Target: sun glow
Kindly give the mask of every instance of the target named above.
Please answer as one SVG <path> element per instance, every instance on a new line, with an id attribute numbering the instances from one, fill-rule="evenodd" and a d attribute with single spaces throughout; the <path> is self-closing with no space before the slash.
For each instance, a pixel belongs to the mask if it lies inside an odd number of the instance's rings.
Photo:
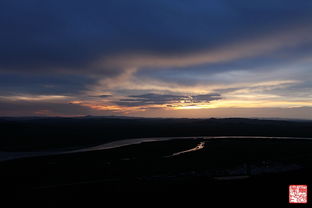
<path id="1" fill-rule="evenodd" d="M 216 108 L 212 105 L 206 104 L 208 105 L 195 105 L 179 106 L 173 108 L 177 110 L 183 109 L 181 110 L 185 109 L 189 109 L 187 110 L 194 109 L 203 109 Z"/>

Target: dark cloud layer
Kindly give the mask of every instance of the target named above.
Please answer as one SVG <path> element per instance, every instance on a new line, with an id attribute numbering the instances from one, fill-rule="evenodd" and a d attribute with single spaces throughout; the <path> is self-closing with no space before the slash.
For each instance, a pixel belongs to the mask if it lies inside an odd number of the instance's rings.
<path id="1" fill-rule="evenodd" d="M 45 102 L 40 102 L 18 101 L 11 102 L 5 101 L 0 101 L 0 115 L 5 116 L 30 116 L 34 115 L 41 116 L 70 116 L 87 115 L 91 113 L 90 109 L 86 107 L 78 105 L 65 103 Z"/>
<path id="2" fill-rule="evenodd" d="M 95 96 L 93 97 L 103 98 L 107 98 L 113 96 L 111 95 L 104 94 L 102 95 Z"/>
<path id="3" fill-rule="evenodd" d="M 48 75 L 26 74 L 0 74 L 0 95 L 28 94 L 36 94 L 53 95 L 57 94 L 62 95 L 78 95 L 81 91 L 86 90 L 87 85 L 93 83 L 94 79 L 85 76 L 77 75 Z"/>
<path id="4" fill-rule="evenodd" d="M 23 1 L 13 0 L 3 0 L 0 4 L 0 25 L 1 31 L 0 46 L 0 70 L 7 70 L 30 71 L 34 70 L 42 72 L 51 70 L 60 72 L 84 70 L 88 68 L 90 74 L 93 69 L 89 65 L 100 57 L 115 54 L 134 51 L 146 51 L 165 54 L 195 51 L 203 49 L 212 49 L 221 44 L 235 40 L 249 38 L 253 36 L 273 30 L 277 27 L 288 25 L 295 22 L 303 23 L 308 21 L 312 16 L 312 2 L 307 0 L 296 1 L 286 0 L 265 0 L 261 1 L 235 0 L 183 1 L 177 0 L 167 1 L 163 0 L 155 1 L 132 0 L 134 1 L 116 0 L 103 1 L 97 0 L 90 1 L 82 0 L 57 1 L 48 0 L 44 1 L 36 0 Z M 99 71 L 110 74 L 119 69 L 105 67 Z"/>
<path id="5" fill-rule="evenodd" d="M 173 106 L 179 102 L 194 105 L 220 99 L 237 99 L 232 102 L 240 104 L 244 98 L 256 99 L 277 99 L 276 102 L 287 103 L 287 107 L 308 105 L 311 100 L 311 70 L 312 34 L 312 0 L 263 0 L 259 1 L 241 0 L 196 0 L 192 1 L 176 0 L 104 0 L 44 0 L 0 0 L 0 99 L 0 115 L 30 115 L 34 114 L 63 115 L 93 114 L 92 107 L 102 112 L 113 107 L 116 111 L 124 109 L 158 109 L 160 105 Z M 267 86 L 259 91 L 254 90 L 260 86 Z M 297 83 L 290 85 L 280 83 Z M 256 85 L 252 88 L 247 85 Z"/>
<path id="6" fill-rule="evenodd" d="M 137 95 L 132 95 L 128 96 L 129 98 L 120 100 L 115 102 L 115 104 L 117 104 L 121 106 L 126 106 L 131 107 L 135 106 L 154 105 L 158 105 L 176 103 L 180 103 L 180 102 L 192 104 L 193 103 L 199 103 L 203 102 L 207 103 L 213 100 L 217 100 L 221 98 L 220 94 L 208 94 L 192 96 L 171 95 L 166 95 L 150 93 L 149 94 Z"/>

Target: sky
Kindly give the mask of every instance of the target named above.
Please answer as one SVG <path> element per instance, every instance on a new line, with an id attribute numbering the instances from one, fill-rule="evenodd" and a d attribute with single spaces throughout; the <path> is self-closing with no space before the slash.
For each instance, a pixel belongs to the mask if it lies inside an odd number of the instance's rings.
<path id="1" fill-rule="evenodd" d="M 177 0 L 68 0 L 64 1 L 56 0 L 0 0 L 0 116 L 83 116 L 87 115 L 104 116 L 174 117 L 206 118 L 215 117 L 243 117 L 312 119 L 312 0 L 306 0 Z"/>

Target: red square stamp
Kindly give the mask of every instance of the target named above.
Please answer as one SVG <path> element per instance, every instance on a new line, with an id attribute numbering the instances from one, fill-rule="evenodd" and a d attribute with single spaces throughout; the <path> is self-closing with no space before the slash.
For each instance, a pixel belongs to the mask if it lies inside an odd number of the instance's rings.
<path id="1" fill-rule="evenodd" d="M 289 185 L 289 203 L 307 203 L 307 185 Z"/>

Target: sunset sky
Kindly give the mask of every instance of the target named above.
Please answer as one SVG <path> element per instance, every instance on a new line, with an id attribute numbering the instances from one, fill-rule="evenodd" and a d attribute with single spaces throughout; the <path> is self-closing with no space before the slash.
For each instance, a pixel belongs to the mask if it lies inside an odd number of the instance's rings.
<path id="1" fill-rule="evenodd" d="M 306 0 L 141 0 L 44 0 L 0 0 L 0 116 L 63 116 L 106 115 L 152 117 L 256 117 L 312 119 L 312 0 Z"/>

